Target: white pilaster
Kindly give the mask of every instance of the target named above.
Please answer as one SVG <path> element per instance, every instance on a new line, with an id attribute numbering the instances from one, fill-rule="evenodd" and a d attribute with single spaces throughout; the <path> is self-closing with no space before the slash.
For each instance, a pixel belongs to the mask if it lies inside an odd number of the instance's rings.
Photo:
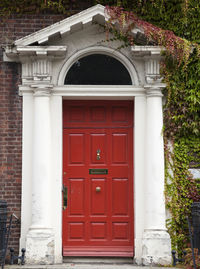
<path id="1" fill-rule="evenodd" d="M 51 139 L 50 116 L 50 85 L 34 85 L 34 89 L 33 130 L 33 150 L 32 173 L 32 219 L 29 231 L 27 235 L 26 248 L 27 249 L 26 258 L 27 262 L 32 264 L 37 263 L 49 264 L 54 262 L 54 238 L 51 225 L 50 212 L 50 190 L 51 192 L 50 186 L 51 152 Z"/>
<path id="2" fill-rule="evenodd" d="M 164 160 L 163 129 L 162 93 L 161 90 L 166 85 L 160 83 L 161 79 L 159 75 L 159 58 L 155 59 L 150 59 L 146 64 L 146 81 L 152 84 L 145 85 L 147 98 L 146 115 L 146 152 L 145 185 L 145 217 L 142 252 L 143 252 L 142 258 L 145 265 L 152 263 L 165 265 L 171 263 L 171 243 L 169 234 L 167 232 L 165 222 L 165 208 L 164 185 Z"/>
<path id="3" fill-rule="evenodd" d="M 135 245 L 135 254 L 134 259 L 137 264 L 142 264 L 142 239 L 144 228 L 144 203 L 145 199 L 144 194 L 144 190 L 145 184 L 144 186 L 145 158 L 145 143 L 144 145 L 145 137 L 145 132 L 146 110 L 146 95 L 141 95 L 134 98 L 134 109 L 135 107 L 134 116 L 134 154 L 135 158 L 134 165 L 134 205 L 134 229 L 135 239 L 134 237 Z"/>

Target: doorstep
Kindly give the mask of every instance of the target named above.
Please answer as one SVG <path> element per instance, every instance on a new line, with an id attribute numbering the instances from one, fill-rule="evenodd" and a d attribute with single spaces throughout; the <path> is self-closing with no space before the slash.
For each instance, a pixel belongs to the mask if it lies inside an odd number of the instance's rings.
<path id="1" fill-rule="evenodd" d="M 95 264 L 87 263 L 89 264 L 67 263 L 63 263 L 65 264 L 49 265 L 26 265 L 20 266 L 22 265 L 7 265 L 3 268 L 8 269 L 171 269 L 175 267 L 173 267 L 147 266 L 139 266 L 132 264 Z"/>
<path id="2" fill-rule="evenodd" d="M 113 257 L 115 258 L 107 257 L 75 257 L 64 257 L 63 259 L 63 263 L 61 264 L 49 265 L 26 265 L 26 264 L 22 266 L 20 265 L 7 265 L 6 264 L 5 269 L 171 269 L 174 267 L 170 267 L 150 266 L 139 266 L 134 263 L 133 258 L 124 257 Z"/>

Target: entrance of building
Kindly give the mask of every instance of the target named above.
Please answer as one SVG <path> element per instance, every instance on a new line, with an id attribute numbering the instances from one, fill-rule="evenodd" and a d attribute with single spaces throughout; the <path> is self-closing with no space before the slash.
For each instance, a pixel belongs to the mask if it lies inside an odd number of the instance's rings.
<path id="1" fill-rule="evenodd" d="M 65 100 L 63 103 L 63 256 L 121 256 L 132 257 L 134 248 L 133 243 L 133 177 L 133 101 L 79 101 Z"/>

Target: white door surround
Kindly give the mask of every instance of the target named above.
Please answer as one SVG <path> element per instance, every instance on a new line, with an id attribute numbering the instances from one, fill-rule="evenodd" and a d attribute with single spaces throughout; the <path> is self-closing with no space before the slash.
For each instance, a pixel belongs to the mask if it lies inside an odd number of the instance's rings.
<path id="1" fill-rule="evenodd" d="M 165 221 L 164 176 L 164 152 L 162 132 L 163 121 L 162 116 L 162 89 L 166 86 L 161 81 L 159 70 L 161 48 L 149 46 L 136 46 L 118 50 L 119 42 L 102 42 L 106 35 L 97 24 L 93 24 L 94 19 L 101 21 L 105 16 L 103 6 L 98 5 L 24 38 L 16 41 L 13 48 L 7 47 L 4 54 L 5 61 L 17 61 L 22 63 L 22 83 L 19 87 L 19 92 L 23 97 L 23 143 L 22 174 L 22 202 L 20 247 L 26 247 L 27 264 L 40 263 L 49 264 L 62 262 L 62 102 L 63 98 L 69 99 L 90 100 L 134 100 L 134 193 L 135 259 L 137 263 L 148 264 L 152 261 L 159 264 L 167 264 L 171 263 L 170 238 L 166 230 Z M 106 54 L 119 60 L 127 69 L 132 79 L 132 86 L 118 86 L 64 85 L 65 76 L 74 62 L 87 55 L 95 53 Z M 62 38 L 53 38 L 58 31 Z M 39 45 L 29 46 L 37 41 Z"/>

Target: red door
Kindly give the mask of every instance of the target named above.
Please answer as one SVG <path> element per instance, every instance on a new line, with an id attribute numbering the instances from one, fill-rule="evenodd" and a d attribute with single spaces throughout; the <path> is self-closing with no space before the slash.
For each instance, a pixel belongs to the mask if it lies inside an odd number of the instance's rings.
<path id="1" fill-rule="evenodd" d="M 132 101 L 64 101 L 63 110 L 63 203 L 63 256 L 133 256 L 133 145 L 133 105 Z"/>

